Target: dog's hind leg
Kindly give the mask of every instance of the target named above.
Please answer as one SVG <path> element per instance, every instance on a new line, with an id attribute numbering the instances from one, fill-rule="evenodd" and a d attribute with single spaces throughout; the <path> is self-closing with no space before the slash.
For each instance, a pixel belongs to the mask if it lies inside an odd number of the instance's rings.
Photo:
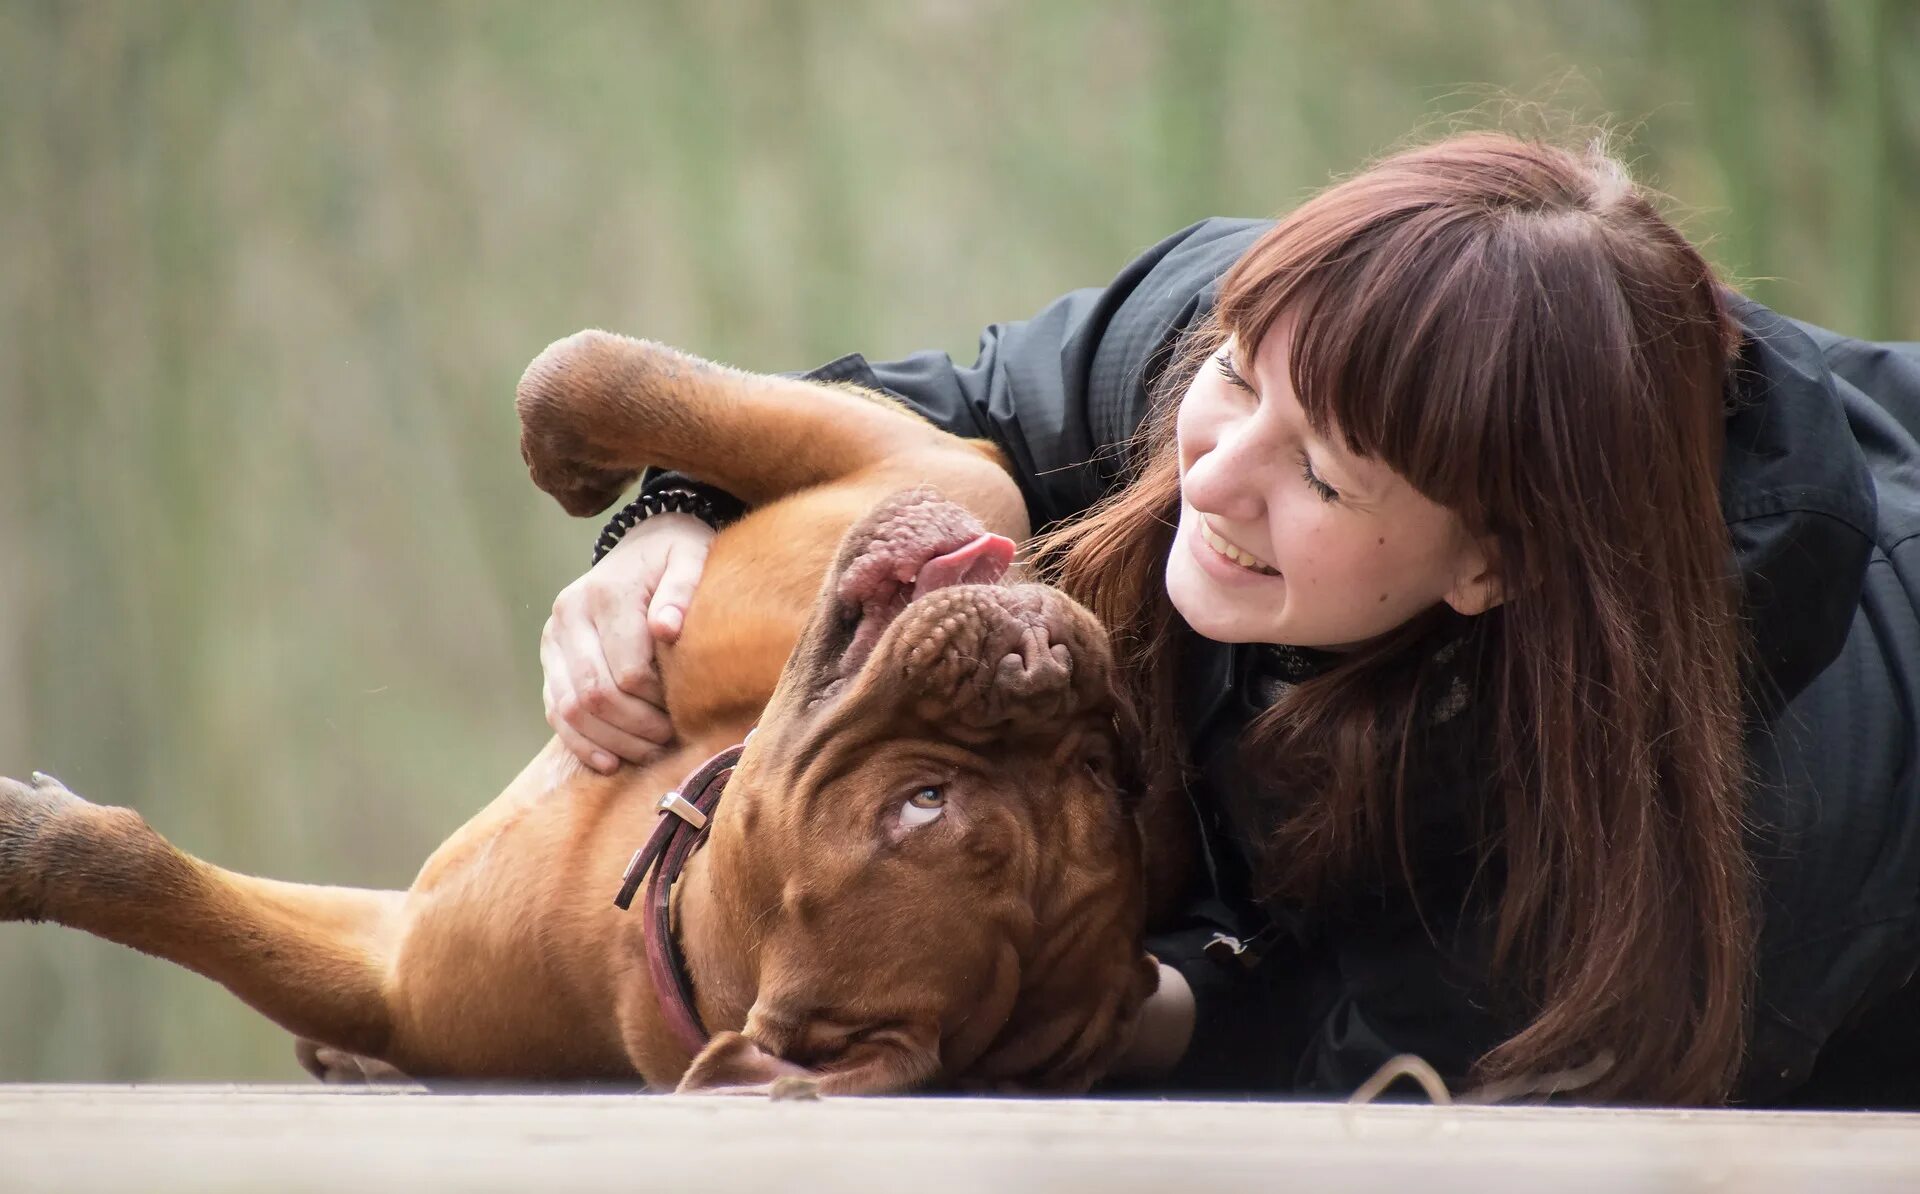
<path id="1" fill-rule="evenodd" d="M 0 921 L 49 921 L 67 925 L 185 966 L 223 985 L 245 1002 L 296 1036 L 371 1057 L 382 1056 L 393 1033 L 386 992 L 388 964 L 400 929 L 403 893 L 298 885 L 233 874 L 200 861 L 175 848 L 129 809 L 93 806 L 50 777 L 36 775 L 30 784 L 0 777 Z"/>

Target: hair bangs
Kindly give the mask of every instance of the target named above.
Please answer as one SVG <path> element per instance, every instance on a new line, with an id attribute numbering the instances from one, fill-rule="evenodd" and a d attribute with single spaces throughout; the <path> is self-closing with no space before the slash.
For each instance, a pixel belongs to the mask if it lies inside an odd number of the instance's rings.
<path id="1" fill-rule="evenodd" d="M 1475 530 L 1485 529 L 1489 514 L 1482 484 L 1489 455 L 1503 456 L 1505 445 L 1486 442 L 1488 430 L 1508 426 L 1512 396 L 1499 367 L 1512 351 L 1521 291 L 1495 244 L 1496 228 L 1468 211 L 1435 207 L 1379 211 L 1375 196 L 1348 195 L 1342 186 L 1297 211 L 1254 252 L 1265 258 L 1256 268 L 1236 269 L 1225 278 L 1217 312 L 1220 327 L 1253 354 L 1270 333 L 1288 335 L 1288 368 L 1295 395 L 1316 434 L 1387 466 L 1430 499 L 1454 510 Z M 1371 219 L 1356 219 L 1348 209 L 1370 210 Z"/>

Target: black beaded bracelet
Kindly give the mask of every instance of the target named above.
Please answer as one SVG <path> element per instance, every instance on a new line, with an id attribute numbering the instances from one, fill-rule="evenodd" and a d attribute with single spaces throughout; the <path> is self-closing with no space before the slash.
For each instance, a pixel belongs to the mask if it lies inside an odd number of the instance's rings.
<path id="1" fill-rule="evenodd" d="M 594 547 L 593 563 L 597 565 L 635 525 L 648 518 L 664 513 L 680 513 L 692 515 L 718 531 L 733 519 L 723 515 L 710 497 L 692 488 L 664 488 L 650 493 L 643 492 L 614 514 L 603 529 Z"/>

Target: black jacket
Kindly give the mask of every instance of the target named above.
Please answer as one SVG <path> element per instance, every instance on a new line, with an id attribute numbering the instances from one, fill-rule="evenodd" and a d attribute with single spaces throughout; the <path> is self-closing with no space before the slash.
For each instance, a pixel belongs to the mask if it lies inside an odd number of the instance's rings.
<path id="1" fill-rule="evenodd" d="M 1851 341 L 1741 300 L 1735 310 L 1747 335 L 1729 402 L 1722 500 L 1742 574 L 1759 669 L 1752 740 L 1754 849 L 1764 907 L 1757 1008 L 1742 1098 L 1778 1102 L 1806 1084 L 1822 1052 L 1875 1046 L 1847 1038 L 1846 1027 L 1905 983 L 1920 952 L 1920 777 L 1915 776 L 1915 687 L 1920 668 L 1920 350 Z M 1197 994 L 1197 1033 L 1175 1082 L 1196 1089 L 1345 1094 L 1394 1053 L 1418 1052 L 1457 1083 L 1478 1056 L 1521 1026 L 1497 1011 L 1470 949 L 1386 887 L 1323 915 L 1256 906 L 1248 893 L 1249 801 L 1232 799 L 1233 741 L 1261 704 L 1258 650 L 1212 643 L 1189 633 L 1184 640 L 1183 720 L 1202 780 L 1192 796 L 1207 849 L 1186 925 L 1151 942 L 1157 956 L 1182 970 Z M 1030 320 L 988 328 L 971 367 L 934 352 L 882 364 L 849 355 L 809 375 L 889 390 L 956 435 L 990 438 L 1009 453 L 1036 528 L 1082 512 L 1126 474 L 1121 446 L 1145 414 L 1148 392 L 1180 332 L 1211 306 L 1221 274 L 1269 225 L 1262 221 L 1207 220 L 1146 251 L 1106 287 L 1067 294 Z M 1467 883 L 1446 819 L 1459 794 L 1435 792 L 1417 845 L 1422 874 L 1441 886 L 1421 908 L 1445 906 L 1449 885 Z M 1254 946 L 1233 957 L 1216 936 Z"/>

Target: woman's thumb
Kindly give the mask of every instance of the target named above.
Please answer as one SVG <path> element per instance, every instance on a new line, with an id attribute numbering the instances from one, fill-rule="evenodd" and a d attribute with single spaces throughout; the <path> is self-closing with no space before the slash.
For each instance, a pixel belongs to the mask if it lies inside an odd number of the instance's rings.
<path id="1" fill-rule="evenodd" d="M 704 553 L 676 553 L 669 557 L 665 570 L 650 602 L 648 615 L 649 629 L 657 641 L 672 642 L 677 638 L 683 626 L 685 610 L 690 603 L 704 566 Z"/>

